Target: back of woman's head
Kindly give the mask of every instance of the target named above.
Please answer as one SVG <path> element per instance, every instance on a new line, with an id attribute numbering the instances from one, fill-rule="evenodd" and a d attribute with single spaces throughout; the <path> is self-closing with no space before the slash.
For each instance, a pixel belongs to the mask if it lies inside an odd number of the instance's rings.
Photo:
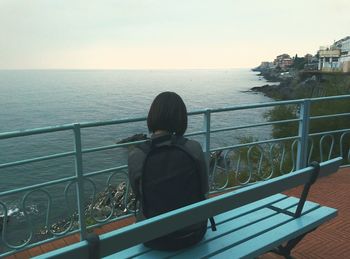
<path id="1" fill-rule="evenodd" d="M 166 131 L 172 134 L 175 134 L 180 136 L 184 135 L 187 128 L 187 110 L 185 105 L 181 97 L 177 94 L 173 92 L 162 92 L 157 96 L 152 103 L 148 114 L 147 123 L 149 131 L 154 133 L 158 130 Z"/>

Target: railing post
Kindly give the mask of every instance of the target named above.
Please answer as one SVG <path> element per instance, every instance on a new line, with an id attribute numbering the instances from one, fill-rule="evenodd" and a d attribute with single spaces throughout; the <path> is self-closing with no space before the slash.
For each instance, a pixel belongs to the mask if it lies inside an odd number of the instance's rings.
<path id="1" fill-rule="evenodd" d="M 75 148 L 75 153 L 76 175 L 77 182 L 76 186 L 77 200 L 78 208 L 78 212 L 80 231 L 80 238 L 81 240 L 85 240 L 87 236 L 86 225 L 85 215 L 84 210 L 84 186 L 83 169 L 82 165 L 83 163 L 82 158 L 82 154 L 81 135 L 80 124 L 74 124 L 74 128 Z"/>
<path id="2" fill-rule="evenodd" d="M 299 121 L 299 128 L 298 135 L 299 137 L 297 155 L 297 161 L 296 170 L 301 169 L 306 167 L 307 165 L 308 149 L 308 135 L 309 131 L 310 111 L 310 99 L 305 99 L 300 105 L 300 117 L 301 121 Z"/>
<path id="3" fill-rule="evenodd" d="M 205 157 L 207 165 L 208 171 L 209 172 L 210 154 L 210 132 L 211 114 L 210 109 L 206 109 L 204 115 L 204 126 L 205 136 L 204 147 Z"/>

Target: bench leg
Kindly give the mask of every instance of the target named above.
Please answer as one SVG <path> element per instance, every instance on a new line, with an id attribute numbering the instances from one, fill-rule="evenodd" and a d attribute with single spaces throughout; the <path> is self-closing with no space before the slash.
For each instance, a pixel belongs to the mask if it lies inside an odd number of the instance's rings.
<path id="1" fill-rule="evenodd" d="M 312 230 L 293 239 L 289 240 L 285 246 L 283 246 L 281 245 L 270 251 L 272 252 L 285 257 L 287 259 L 292 259 L 291 252 L 304 237 L 309 233 L 315 230 L 316 228 Z"/>

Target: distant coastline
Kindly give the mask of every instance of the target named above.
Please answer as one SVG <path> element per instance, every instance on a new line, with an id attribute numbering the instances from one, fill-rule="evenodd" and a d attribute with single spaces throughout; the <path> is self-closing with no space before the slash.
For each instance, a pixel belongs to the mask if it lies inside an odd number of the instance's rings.
<path id="1" fill-rule="evenodd" d="M 276 100 L 286 100 L 302 98 L 306 98 L 319 97 L 327 95 L 324 91 L 325 87 L 331 84 L 345 84 L 350 83 L 350 73 L 336 73 L 334 72 L 330 73 L 319 71 L 310 71 L 294 68 L 290 68 L 286 70 L 282 70 L 278 68 L 263 68 L 260 66 L 252 69 L 252 71 L 259 72 L 258 76 L 261 76 L 269 82 L 273 82 L 275 84 L 266 84 L 262 86 L 252 87 L 250 90 L 254 92 L 258 92 L 263 94 L 266 96 Z"/>
<path id="2" fill-rule="evenodd" d="M 255 72 L 261 72 L 257 75 L 262 77 L 269 83 L 275 83 L 273 84 L 267 84 L 260 86 L 252 87 L 250 91 L 263 93 L 266 96 L 275 99 L 292 99 L 292 95 L 293 90 L 291 86 L 291 82 L 297 79 L 297 71 L 289 71 L 281 72 L 280 70 L 273 68 L 263 68 L 261 66 L 251 69 Z"/>

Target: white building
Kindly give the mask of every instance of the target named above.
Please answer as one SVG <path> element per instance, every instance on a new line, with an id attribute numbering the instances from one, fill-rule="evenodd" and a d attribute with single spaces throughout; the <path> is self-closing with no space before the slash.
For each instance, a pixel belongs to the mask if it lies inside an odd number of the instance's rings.
<path id="1" fill-rule="evenodd" d="M 320 50 L 318 51 L 319 59 L 318 69 L 324 71 L 338 71 L 341 69 L 339 60 L 340 56 L 340 49 L 338 49 L 333 46 L 329 47 L 320 47 Z"/>
<path id="2" fill-rule="evenodd" d="M 334 43 L 334 46 L 340 49 L 340 55 L 339 60 L 340 68 L 341 66 L 343 72 L 350 72 L 350 36 L 348 36 Z"/>

